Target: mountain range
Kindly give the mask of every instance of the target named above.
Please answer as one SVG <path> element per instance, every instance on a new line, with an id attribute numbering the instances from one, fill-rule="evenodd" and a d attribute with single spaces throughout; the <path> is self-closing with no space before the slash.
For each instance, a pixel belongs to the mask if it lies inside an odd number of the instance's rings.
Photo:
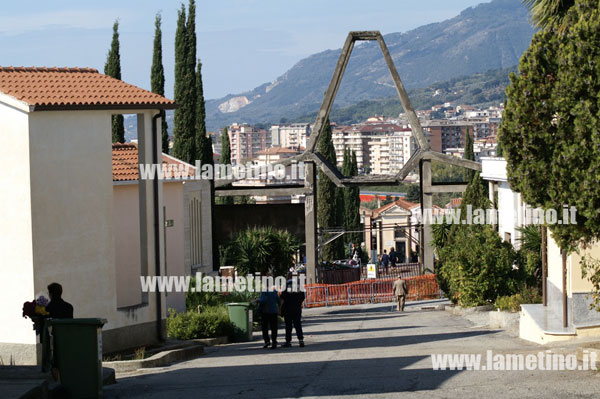
<path id="1" fill-rule="evenodd" d="M 383 36 L 405 86 L 410 89 L 430 87 L 435 83 L 484 72 L 494 69 L 513 68 L 528 45 L 535 30 L 531 24 L 527 9 L 520 0 L 495 0 L 464 10 L 456 17 L 437 23 L 429 24 L 404 33 L 391 33 Z M 207 129 L 216 130 L 233 122 L 262 123 L 276 123 L 283 119 L 294 120 L 303 115 L 312 115 L 318 110 L 341 50 L 323 51 L 303 59 L 274 81 L 265 83 L 249 91 L 206 101 Z M 396 95 L 390 76 L 378 46 L 375 42 L 358 42 L 354 49 L 333 107 L 347 107 L 365 100 L 384 99 Z"/>

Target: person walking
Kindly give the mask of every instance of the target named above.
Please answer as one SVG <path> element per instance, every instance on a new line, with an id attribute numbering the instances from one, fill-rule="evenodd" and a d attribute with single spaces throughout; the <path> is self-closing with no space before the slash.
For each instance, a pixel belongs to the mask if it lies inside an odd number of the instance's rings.
<path id="1" fill-rule="evenodd" d="M 262 291 L 259 301 L 259 307 L 261 315 L 261 325 L 264 344 L 263 348 L 277 349 L 278 318 L 281 304 L 281 300 L 275 288 L 273 287 L 268 291 Z M 269 338 L 269 329 L 272 335 Z"/>
<path id="2" fill-rule="evenodd" d="M 397 311 L 404 311 L 405 301 L 405 297 L 408 291 L 407 287 L 407 283 L 400 277 L 393 283 L 393 293 L 397 301 Z"/>
<path id="3" fill-rule="evenodd" d="M 286 347 L 291 347 L 292 335 L 292 328 L 295 329 L 296 334 L 300 347 L 304 347 L 304 339 L 301 322 L 302 310 L 302 305 L 305 299 L 305 293 L 301 291 L 298 282 L 298 277 L 289 273 L 286 288 L 281 294 L 282 306 L 281 304 L 282 313 L 285 323 L 285 338 L 286 342 L 281 346 Z"/>

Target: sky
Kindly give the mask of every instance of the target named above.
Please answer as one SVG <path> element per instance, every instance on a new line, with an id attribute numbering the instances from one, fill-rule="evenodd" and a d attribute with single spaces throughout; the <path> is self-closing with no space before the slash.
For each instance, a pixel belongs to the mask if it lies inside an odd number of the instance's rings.
<path id="1" fill-rule="evenodd" d="M 197 55 L 203 63 L 203 80 L 206 99 L 219 98 L 228 94 L 239 93 L 275 79 L 304 57 L 323 50 L 340 48 L 350 30 L 379 30 L 384 34 L 407 31 L 425 24 L 441 21 L 456 16 L 464 9 L 490 0 L 329 0 L 197 0 L 196 30 L 198 43 Z M 113 24 L 117 18 L 120 23 L 120 33 L 122 80 L 146 89 L 150 89 L 150 73 L 155 14 L 161 11 L 163 23 L 163 61 L 166 77 L 165 90 L 168 97 L 173 95 L 174 40 L 177 12 L 183 2 L 167 0 L 104 0 L 100 1 L 62 0 L 5 1 L 0 18 L 0 66 L 68 66 L 93 67 L 102 72 L 110 44 Z"/>

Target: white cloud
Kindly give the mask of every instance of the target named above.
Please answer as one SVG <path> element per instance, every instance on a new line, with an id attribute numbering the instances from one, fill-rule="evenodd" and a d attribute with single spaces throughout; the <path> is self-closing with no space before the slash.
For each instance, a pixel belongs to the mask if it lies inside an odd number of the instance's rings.
<path id="1" fill-rule="evenodd" d="M 73 28 L 94 29 L 110 27 L 116 18 L 125 14 L 122 10 L 65 10 L 33 14 L 28 14 L 8 16 L 0 16 L 0 33 L 11 35 L 16 35 L 32 31 L 37 31 L 55 28 Z"/>

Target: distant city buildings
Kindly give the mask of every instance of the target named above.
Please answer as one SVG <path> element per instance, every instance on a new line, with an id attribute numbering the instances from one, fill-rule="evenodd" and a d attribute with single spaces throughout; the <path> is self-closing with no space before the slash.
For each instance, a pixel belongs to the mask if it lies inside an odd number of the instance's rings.
<path id="1" fill-rule="evenodd" d="M 272 146 L 276 147 L 291 148 L 306 148 L 307 139 L 310 135 L 312 131 L 310 123 L 295 123 L 293 124 L 282 124 L 272 125 L 270 129 L 271 141 Z"/>
<path id="2" fill-rule="evenodd" d="M 332 125 L 332 138 L 335 150 L 337 166 L 341 166 L 345 148 L 353 151 L 356 156 L 359 173 L 384 175 L 398 173 L 416 150 L 416 145 L 407 119 L 402 114 L 396 118 L 373 116 L 363 122 L 351 125 Z M 465 138 L 468 131 L 474 141 L 474 150 L 476 162 L 482 157 L 496 156 L 498 130 L 503 112 L 503 105 L 479 109 L 466 105 L 457 105 L 450 102 L 432 106 L 429 110 L 416 111 L 433 150 L 459 157 L 464 157 Z M 274 124 L 267 131 L 248 124 L 235 123 L 228 127 L 231 150 L 231 159 L 233 164 L 240 164 L 252 161 L 259 164 L 299 153 L 305 148 L 313 126 L 309 123 Z M 212 134 L 215 152 L 221 153 L 219 134 Z"/>
<path id="3" fill-rule="evenodd" d="M 235 123 L 228 127 L 228 132 L 230 141 L 231 155 L 231 160 L 232 164 L 242 164 L 257 157 L 259 152 L 263 151 L 270 147 L 271 147 L 271 135 L 264 129 L 259 129 L 251 125 Z"/>

